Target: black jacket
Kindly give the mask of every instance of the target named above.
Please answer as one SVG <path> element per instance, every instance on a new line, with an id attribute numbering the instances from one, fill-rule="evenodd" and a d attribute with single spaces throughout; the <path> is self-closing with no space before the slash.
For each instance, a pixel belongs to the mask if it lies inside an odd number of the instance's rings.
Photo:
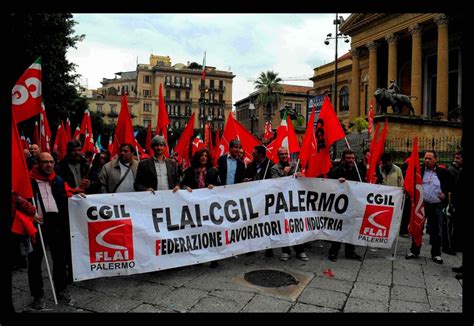
<path id="1" fill-rule="evenodd" d="M 227 155 L 229 154 L 225 154 L 221 156 L 220 156 L 217 163 L 219 176 L 221 181 L 222 185 L 226 185 L 227 169 Z M 246 168 L 244 163 L 241 161 L 237 159 L 237 167 L 234 182 L 234 184 L 241 183 L 242 183 L 245 176 L 245 172 Z"/>
<path id="2" fill-rule="evenodd" d="M 251 178 L 252 180 L 256 180 L 271 179 L 271 169 L 274 163 L 272 162 L 267 158 L 261 163 L 261 168 L 259 172 L 257 172 L 257 165 L 255 162 L 251 162 L 247 167 L 246 172 L 246 178 Z M 268 169 L 267 167 L 268 164 Z"/>
<path id="3" fill-rule="evenodd" d="M 189 187 L 192 189 L 198 189 L 198 175 L 195 168 L 191 166 L 184 171 L 184 176 L 181 184 L 182 188 Z M 217 186 L 221 185 L 219 178 L 218 171 L 212 167 L 206 171 L 205 184 L 206 188 L 210 184 Z"/>
<path id="4" fill-rule="evenodd" d="M 138 166 L 135 180 L 134 187 L 136 191 L 145 191 L 150 188 L 157 190 L 158 186 L 157 181 L 157 176 L 155 167 L 154 158 L 150 158 L 140 161 Z M 167 168 L 168 181 L 169 189 L 173 189 L 177 185 L 179 185 L 179 174 L 177 165 L 174 160 L 165 159 L 166 168 Z"/>
<path id="5" fill-rule="evenodd" d="M 354 181 L 358 181 L 360 182 L 357 172 L 356 168 L 354 167 L 350 170 L 346 168 L 345 164 L 340 163 L 335 167 L 328 173 L 328 178 L 331 179 L 335 179 L 344 178 L 347 180 Z"/>
<path id="6" fill-rule="evenodd" d="M 75 188 L 79 186 L 75 181 L 73 172 L 71 170 L 68 163 L 70 161 L 66 158 L 64 158 L 64 159 L 57 163 L 55 169 L 56 174 L 60 176 L 70 187 Z M 81 178 L 86 178 L 89 168 L 89 166 L 86 159 L 82 157 L 80 161 L 80 172 Z"/>

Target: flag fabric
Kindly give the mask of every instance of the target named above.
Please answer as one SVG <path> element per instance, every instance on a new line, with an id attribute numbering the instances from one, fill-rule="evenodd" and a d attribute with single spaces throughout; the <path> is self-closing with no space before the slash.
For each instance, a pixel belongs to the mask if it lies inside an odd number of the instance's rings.
<path id="1" fill-rule="evenodd" d="M 420 247 L 422 243 L 422 232 L 425 221 L 425 216 L 423 200 L 423 192 L 418 150 L 418 139 L 416 136 L 413 141 L 413 149 L 410 157 L 404 182 L 404 187 L 411 200 L 411 215 L 408 229 L 416 246 Z"/>
<path id="2" fill-rule="evenodd" d="M 153 156 L 154 154 L 154 153 L 151 146 L 152 135 L 151 124 L 148 124 L 146 137 L 145 148 L 148 153 L 148 155 Z"/>
<path id="3" fill-rule="evenodd" d="M 285 111 L 285 114 L 281 122 L 281 124 L 278 128 L 276 132 L 277 134 L 276 141 L 274 145 L 274 149 L 272 153 L 272 159 L 274 163 L 279 163 L 278 154 L 278 148 L 283 147 L 287 148 L 289 154 L 295 153 L 300 151 L 300 147 L 290 118 Z"/>
<path id="4" fill-rule="evenodd" d="M 40 143 L 41 151 L 50 153 L 51 151 L 51 138 L 52 136 L 47 118 L 46 112 L 45 110 L 44 103 L 42 103 L 42 111 L 40 114 Z"/>
<path id="5" fill-rule="evenodd" d="M 80 140 L 80 136 L 81 134 L 79 124 L 76 128 L 73 136 L 72 139 L 76 140 Z"/>
<path id="6" fill-rule="evenodd" d="M 40 146 L 40 133 L 39 128 L 38 121 L 35 121 L 35 125 L 32 138 L 32 144 L 38 144 L 36 145 Z"/>
<path id="7" fill-rule="evenodd" d="M 238 139 L 241 141 L 242 147 L 244 150 L 244 161 L 248 162 L 252 160 L 252 155 L 254 147 L 260 144 L 258 140 L 237 121 L 233 118 L 232 112 L 229 112 L 229 114 L 224 130 L 222 137 L 219 144 L 220 151 L 218 152 L 222 155 L 229 151 L 229 144 L 232 139 Z"/>
<path id="8" fill-rule="evenodd" d="M 22 135 L 20 139 L 22 144 L 23 149 L 25 149 L 29 150 L 29 144 L 27 140 L 26 141 L 25 136 Z"/>
<path id="9" fill-rule="evenodd" d="M 211 138 L 211 134 L 210 123 L 208 122 L 206 122 L 204 130 L 204 143 L 205 147 L 209 149 L 210 150 L 211 145 L 212 147 Z"/>
<path id="10" fill-rule="evenodd" d="M 71 136 L 71 125 L 70 120 L 68 117 L 66 121 L 65 132 L 66 140 L 67 142 L 71 140 L 72 139 Z"/>
<path id="11" fill-rule="evenodd" d="M 272 140 L 274 136 L 273 131 L 272 133 L 272 128 L 271 121 L 267 121 L 265 122 L 264 131 L 263 140 L 266 141 Z"/>
<path id="12" fill-rule="evenodd" d="M 169 145 L 168 142 L 167 127 L 169 124 L 169 118 L 166 109 L 166 105 L 164 100 L 162 88 L 162 84 L 160 83 L 159 89 L 158 112 L 157 121 L 157 125 L 155 133 L 155 135 L 161 135 L 165 138 L 167 146 L 166 145 L 164 153 L 165 157 L 169 157 L 169 148 L 168 150 Z"/>
<path id="13" fill-rule="evenodd" d="M 97 153 L 101 153 L 99 152 L 104 151 L 104 149 L 101 143 L 101 135 L 99 135 L 96 141 L 95 146 L 96 150 L 94 151 Z"/>
<path id="14" fill-rule="evenodd" d="M 313 176 L 326 175 L 332 167 L 329 150 L 333 143 L 345 137 L 344 131 L 340 123 L 329 99 L 326 95 L 323 102 L 323 103 L 317 122 L 315 134 L 316 142 L 316 155 L 313 155 L 310 159 L 308 170 L 306 174 L 308 176 Z"/>
<path id="15" fill-rule="evenodd" d="M 54 150 L 57 154 L 57 158 L 58 160 L 62 160 L 66 155 L 67 149 L 67 138 L 65 128 L 63 123 L 62 120 L 59 126 L 58 124 L 58 128 L 57 130 L 53 147 L 53 152 Z"/>
<path id="16" fill-rule="evenodd" d="M 194 139 L 192 143 L 193 144 L 192 151 L 192 156 L 199 150 L 205 148 L 205 145 L 202 139 L 202 138 L 201 134 L 198 134 Z"/>
<path id="17" fill-rule="evenodd" d="M 33 194 L 31 185 L 26 161 L 23 149 L 18 132 L 14 114 L 12 116 L 12 168 L 11 172 L 12 178 L 12 190 L 18 193 L 21 197 L 26 198 L 32 198 Z"/>
<path id="18" fill-rule="evenodd" d="M 84 134 L 86 136 L 88 132 L 91 133 L 92 133 L 92 124 L 91 122 L 90 113 L 88 109 L 86 109 L 84 113 L 80 129 L 80 134 Z"/>
<path id="19" fill-rule="evenodd" d="M 371 99 L 370 104 L 370 106 L 368 118 L 368 130 L 369 140 L 372 133 L 373 129 L 374 111 L 374 101 L 375 100 Z"/>
<path id="20" fill-rule="evenodd" d="M 12 90 L 12 115 L 14 115 L 16 123 L 21 122 L 41 113 L 42 93 L 42 80 L 41 57 L 39 57 L 23 74 L 18 80 Z"/>
<path id="21" fill-rule="evenodd" d="M 213 166 L 217 166 L 217 162 L 220 155 L 221 150 L 220 147 L 220 127 L 217 127 L 214 145 L 215 145 L 212 153 L 213 157 Z"/>
<path id="22" fill-rule="evenodd" d="M 316 141 L 314 129 L 315 109 L 314 105 L 313 105 L 311 114 L 309 119 L 307 123 L 306 129 L 302 144 L 302 149 L 299 156 L 300 160 L 300 165 L 303 171 L 305 171 L 312 155 L 316 155 Z"/>
<path id="23" fill-rule="evenodd" d="M 190 166 L 191 162 L 189 155 L 189 149 L 194 130 L 195 117 L 195 113 L 193 112 L 180 137 L 174 150 L 177 155 L 178 162 L 182 162 L 181 168 L 184 169 Z M 193 142 L 193 152 L 194 150 L 194 140 Z"/>
<path id="24" fill-rule="evenodd" d="M 371 152 L 369 167 L 367 173 L 367 181 L 372 184 L 377 181 L 376 170 L 382 155 L 384 151 L 384 147 L 388 130 L 388 118 L 385 121 L 384 127 L 378 140 L 376 140 L 377 134 L 374 134 L 374 137 L 372 141 L 370 150 Z M 378 125 L 376 128 L 376 133 L 378 130 Z"/>
<path id="25" fill-rule="evenodd" d="M 205 50 L 203 60 L 202 71 L 201 80 L 204 81 L 206 76 L 206 52 Z"/>
<path id="26" fill-rule="evenodd" d="M 121 109 L 119 115 L 116 126 L 115 133 L 113 141 L 113 152 L 110 152 L 113 158 L 118 152 L 120 145 L 127 143 L 133 146 L 135 145 L 135 138 L 133 133 L 133 129 L 132 122 L 129 111 L 127 98 L 125 94 L 122 97 Z"/>

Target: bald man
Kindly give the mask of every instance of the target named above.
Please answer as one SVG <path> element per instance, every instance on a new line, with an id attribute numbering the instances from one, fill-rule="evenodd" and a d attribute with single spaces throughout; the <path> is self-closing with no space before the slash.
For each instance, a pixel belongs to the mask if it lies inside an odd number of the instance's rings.
<path id="1" fill-rule="evenodd" d="M 48 152 L 43 152 L 38 155 L 37 165 L 33 166 L 30 175 L 35 201 L 39 215 L 43 216 L 42 234 L 45 246 L 49 246 L 53 263 L 53 276 L 54 284 L 58 299 L 64 303 L 69 303 L 71 299 L 70 293 L 67 289 L 67 270 L 66 266 L 70 261 L 71 257 L 70 250 L 67 199 L 67 195 L 64 180 L 55 174 L 54 167 L 55 163 L 53 157 Z M 37 232 L 35 244 L 33 243 L 33 250 L 28 256 L 28 275 L 30 292 L 33 297 L 32 308 L 38 310 L 45 309 L 44 290 L 42 272 L 42 263 L 44 254 L 42 248 L 39 234 Z"/>

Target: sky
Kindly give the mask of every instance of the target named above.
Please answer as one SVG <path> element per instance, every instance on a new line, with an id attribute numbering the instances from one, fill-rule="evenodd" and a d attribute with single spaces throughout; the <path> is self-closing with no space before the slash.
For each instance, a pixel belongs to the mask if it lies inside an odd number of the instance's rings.
<path id="1" fill-rule="evenodd" d="M 77 65 L 76 72 L 82 75 L 82 80 L 91 90 L 101 87 L 102 78 L 114 78 L 114 73 L 122 71 L 135 71 L 137 62 L 148 65 L 150 54 L 170 56 L 172 65 L 179 63 L 195 62 L 202 64 L 204 51 L 206 51 L 206 65 L 216 67 L 217 70 L 230 71 L 236 76 L 233 80 L 232 99 L 233 103 L 246 97 L 255 90 L 253 82 L 249 82 L 250 77 L 256 79 L 262 72 L 271 70 L 278 73 L 280 78 L 291 77 L 307 78 L 312 75 L 315 67 L 334 61 L 335 49 L 335 39 L 330 40 L 329 46 L 324 44 L 327 34 L 335 35 L 334 14 L 323 14 L 73 14 L 74 20 L 78 23 L 74 27 L 76 34 L 84 34 L 86 39 L 76 44 L 76 49 L 70 47 L 66 58 Z M 350 44 L 338 40 L 338 56 L 345 54 L 350 48 Z M 286 84 L 312 86 L 312 81 L 282 81 Z M 346 20 L 350 14 L 337 14 Z"/>

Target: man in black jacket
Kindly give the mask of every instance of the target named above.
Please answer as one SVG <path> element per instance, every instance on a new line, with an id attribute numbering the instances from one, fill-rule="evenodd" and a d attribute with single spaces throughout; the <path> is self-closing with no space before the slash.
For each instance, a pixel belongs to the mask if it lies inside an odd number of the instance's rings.
<path id="1" fill-rule="evenodd" d="M 151 158 L 140 161 L 137 169 L 134 187 L 136 191 L 145 191 L 166 190 L 171 189 L 175 192 L 180 189 L 180 178 L 177 165 L 174 160 L 166 159 L 164 155 L 164 150 L 166 146 L 166 139 L 162 136 L 157 135 L 153 137 L 151 145 L 155 155 Z"/>
<path id="2" fill-rule="evenodd" d="M 355 181 L 360 181 L 359 176 L 355 167 L 355 155 L 354 151 L 348 149 L 343 151 L 342 156 L 341 163 L 335 167 L 329 172 L 328 177 L 331 179 L 337 179 L 341 182 L 345 182 L 346 180 Z M 361 260 L 361 256 L 357 255 L 355 252 L 355 245 L 347 243 L 345 245 L 345 257 L 349 259 Z M 329 251 L 329 260 L 336 261 L 341 246 L 341 242 L 333 242 Z"/>
<path id="3" fill-rule="evenodd" d="M 227 185 L 241 183 L 243 182 L 245 175 L 245 165 L 239 158 L 239 151 L 242 146 L 240 140 L 236 139 L 232 139 L 229 144 L 229 152 L 219 157 L 217 164 L 220 178 L 222 185 Z"/>

